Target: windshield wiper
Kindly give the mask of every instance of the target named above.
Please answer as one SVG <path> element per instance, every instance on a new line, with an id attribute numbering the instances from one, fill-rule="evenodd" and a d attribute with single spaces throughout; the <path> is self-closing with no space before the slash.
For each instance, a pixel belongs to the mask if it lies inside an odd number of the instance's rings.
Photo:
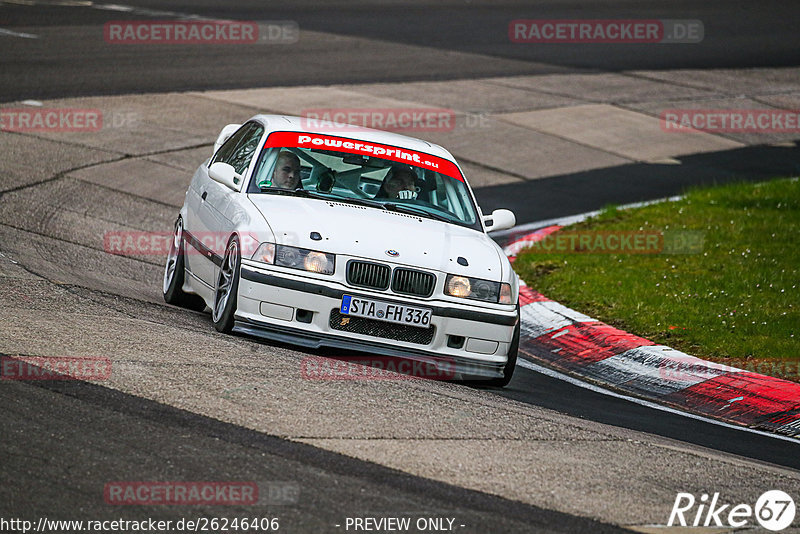
<path id="1" fill-rule="evenodd" d="M 315 191 L 299 188 L 293 190 L 281 188 L 269 187 L 260 187 L 261 193 L 276 194 L 281 194 L 285 195 L 319 199 L 333 202 L 350 203 L 386 210 L 389 209 L 381 202 L 368 199 L 333 196 L 321 194 Z"/>
<path id="2" fill-rule="evenodd" d="M 305 189 L 299 188 L 293 190 L 289 189 L 269 187 L 261 187 L 260 189 L 261 193 L 276 194 L 281 194 L 285 195 L 319 199 L 328 200 L 332 199 L 328 196 L 322 195 L 314 191 L 310 191 Z"/>
<path id="3" fill-rule="evenodd" d="M 350 203 L 385 210 L 420 216 L 437 220 L 448 223 L 453 223 L 454 221 L 444 216 L 429 212 L 425 210 L 411 205 L 390 203 L 386 203 L 368 199 L 356 198 L 333 197 L 320 194 L 320 193 L 300 188 L 293 190 L 269 187 L 261 188 L 261 193 L 268 193 L 281 194 L 319 199 L 335 202 Z"/>
<path id="4" fill-rule="evenodd" d="M 419 215 L 452 224 L 453 220 L 444 216 L 434 213 L 429 212 L 421 208 L 411 205 L 405 204 L 385 203 L 384 206 L 387 209 L 408 214 Z"/>
<path id="5" fill-rule="evenodd" d="M 387 209 L 384 203 L 368 199 L 356 198 L 333 197 L 335 198 L 327 198 L 327 200 L 334 202 L 351 203 L 364 206 L 373 207 L 378 209 L 387 210 Z"/>

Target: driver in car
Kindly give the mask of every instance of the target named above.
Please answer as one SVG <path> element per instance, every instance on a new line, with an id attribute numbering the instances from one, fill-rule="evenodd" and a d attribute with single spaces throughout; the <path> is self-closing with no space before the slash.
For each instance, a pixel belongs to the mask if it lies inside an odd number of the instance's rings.
<path id="1" fill-rule="evenodd" d="M 271 180 L 273 186 L 293 190 L 301 187 L 300 172 L 300 160 L 298 156 L 291 152 L 285 150 L 280 152 Z"/>
<path id="2" fill-rule="evenodd" d="M 392 166 L 389 172 L 385 178 L 379 190 L 376 194 L 374 198 L 379 199 L 394 199 L 413 200 L 417 198 L 416 183 L 417 176 L 411 168 L 402 166 Z"/>

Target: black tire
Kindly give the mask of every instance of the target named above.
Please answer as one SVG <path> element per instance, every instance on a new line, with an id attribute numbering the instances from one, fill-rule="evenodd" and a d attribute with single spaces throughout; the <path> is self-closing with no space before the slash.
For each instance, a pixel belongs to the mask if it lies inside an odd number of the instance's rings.
<path id="1" fill-rule="evenodd" d="M 518 321 L 514 330 L 512 341 L 509 349 L 507 362 L 503 369 L 503 376 L 501 377 L 486 379 L 468 379 L 463 382 L 468 385 L 483 387 L 505 387 L 511 380 L 515 370 L 519 347 L 521 328 L 519 307 L 518 303 L 517 308 Z"/>
<path id="2" fill-rule="evenodd" d="M 518 308 L 518 320 L 514 332 L 512 342 L 509 348 L 508 359 L 503 371 L 503 377 L 490 379 L 484 382 L 485 385 L 495 387 L 504 387 L 511 381 L 516 365 L 520 339 L 521 327 L 519 317 L 519 305 Z"/>
<path id="3" fill-rule="evenodd" d="M 234 235 L 229 241 L 219 271 L 214 297 L 212 312 L 212 319 L 216 330 L 223 333 L 230 333 L 234 325 L 234 315 L 236 310 L 241 260 L 239 241 Z"/>
<path id="4" fill-rule="evenodd" d="M 179 216 L 176 221 L 169 253 L 166 261 L 162 286 L 163 297 L 166 303 L 197 311 L 205 310 L 205 302 L 199 296 L 184 292 L 182 288 L 184 283 L 185 273 L 184 248 L 182 220 Z"/>

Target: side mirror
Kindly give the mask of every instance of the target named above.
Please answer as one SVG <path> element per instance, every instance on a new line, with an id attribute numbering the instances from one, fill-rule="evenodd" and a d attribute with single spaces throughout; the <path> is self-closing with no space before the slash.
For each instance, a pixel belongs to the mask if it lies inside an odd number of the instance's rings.
<path id="1" fill-rule="evenodd" d="M 217 139 L 214 144 L 212 156 L 216 153 L 223 143 L 224 144 L 242 125 L 240 124 L 227 124 L 221 131 Z"/>
<path id="2" fill-rule="evenodd" d="M 513 228 L 516 224 L 516 219 L 514 214 L 512 211 L 505 209 L 498 209 L 493 211 L 490 215 L 484 215 L 482 218 L 487 231 L 498 231 Z"/>
<path id="3" fill-rule="evenodd" d="M 222 162 L 215 162 L 209 169 L 208 174 L 211 179 L 222 184 L 235 191 L 240 191 L 243 183 L 243 177 L 235 172 L 235 169 L 229 164 Z"/>

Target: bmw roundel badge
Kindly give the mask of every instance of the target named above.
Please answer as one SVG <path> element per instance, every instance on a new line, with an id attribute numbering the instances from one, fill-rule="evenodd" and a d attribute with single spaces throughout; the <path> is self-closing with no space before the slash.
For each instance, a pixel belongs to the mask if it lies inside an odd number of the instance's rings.
<path id="1" fill-rule="evenodd" d="M 391 249 L 385 251 L 387 255 L 391 257 L 395 257 L 399 256 L 399 252 L 395 250 Z"/>

